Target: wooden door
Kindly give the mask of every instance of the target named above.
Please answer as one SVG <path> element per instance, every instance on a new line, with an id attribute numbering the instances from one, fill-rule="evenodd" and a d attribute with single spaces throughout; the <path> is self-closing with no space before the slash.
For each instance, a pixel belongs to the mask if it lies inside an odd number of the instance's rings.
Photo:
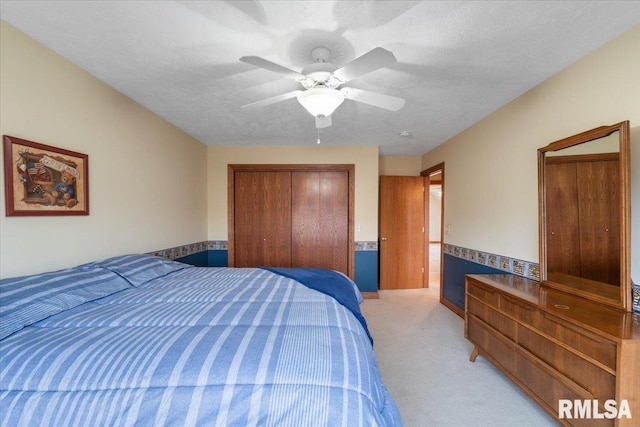
<path id="1" fill-rule="evenodd" d="M 380 289 L 395 289 L 422 288 L 424 284 L 425 237 L 424 239 L 425 225 L 424 198 L 425 192 L 424 177 L 389 176 L 380 176 L 380 243 L 379 247 L 380 259 Z"/>
<path id="2" fill-rule="evenodd" d="M 620 283 L 620 221 L 618 208 L 620 193 L 618 188 L 619 176 L 619 162 L 616 155 L 606 154 L 602 155 L 587 155 L 548 157 L 545 170 L 546 203 L 554 208 L 546 211 L 547 270 L 552 273 L 556 272 L 616 285 Z"/>
<path id="3" fill-rule="evenodd" d="M 278 266 L 291 267 L 291 173 L 287 171 L 282 172 L 248 171 L 239 171 L 234 174 L 235 183 L 234 208 L 235 215 L 234 246 L 235 267 Z"/>
<path id="4" fill-rule="evenodd" d="M 576 276 L 581 276 L 578 198 L 576 176 L 576 162 L 565 163 L 554 162 L 551 156 L 545 167 L 546 203 L 554 209 L 547 209 L 546 224 L 547 258 L 547 272 L 566 274 Z"/>
<path id="5" fill-rule="evenodd" d="M 299 267 L 315 267 L 326 268 L 348 273 L 349 183 L 347 171 L 302 171 L 292 173 L 292 265 Z"/>
<path id="6" fill-rule="evenodd" d="M 619 177 L 619 160 L 588 161 L 577 163 L 577 173 L 580 226 L 580 256 L 582 277 L 601 282 L 620 285 L 620 220 L 619 216 L 620 192 L 618 187 Z"/>

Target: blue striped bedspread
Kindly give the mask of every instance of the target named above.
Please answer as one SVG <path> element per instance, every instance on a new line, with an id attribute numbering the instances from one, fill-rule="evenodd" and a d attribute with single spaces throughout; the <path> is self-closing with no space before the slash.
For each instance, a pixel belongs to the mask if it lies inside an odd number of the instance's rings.
<path id="1" fill-rule="evenodd" d="M 11 334 L 0 342 L 0 419 L 3 426 L 364 426 L 401 426 L 402 422 L 396 406 L 382 383 L 372 345 L 362 325 L 345 307 L 328 296 L 308 288 L 293 280 L 262 269 L 194 268 L 183 269 L 60 312 Z"/>

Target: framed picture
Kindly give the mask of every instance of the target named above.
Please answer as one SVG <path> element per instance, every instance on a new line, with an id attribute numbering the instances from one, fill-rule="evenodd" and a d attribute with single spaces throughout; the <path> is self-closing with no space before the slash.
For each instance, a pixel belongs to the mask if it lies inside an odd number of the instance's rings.
<path id="1" fill-rule="evenodd" d="M 51 216 L 74 215 L 89 215 L 89 194 L 88 155 L 5 135 L 3 139 L 4 147 L 4 164 L 6 216 Z"/>

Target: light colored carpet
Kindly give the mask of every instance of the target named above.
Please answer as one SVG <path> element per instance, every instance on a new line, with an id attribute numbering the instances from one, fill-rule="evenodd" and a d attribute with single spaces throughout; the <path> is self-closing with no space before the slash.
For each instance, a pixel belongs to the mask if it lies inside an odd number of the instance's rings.
<path id="1" fill-rule="evenodd" d="M 468 361 L 473 347 L 464 337 L 464 320 L 439 303 L 439 288 L 429 289 L 380 291 L 380 299 L 367 299 L 361 307 L 374 340 L 374 348 L 384 383 L 398 405 L 406 427 L 444 426 L 505 427 L 533 427 L 556 426 L 556 422 L 510 380 L 482 356 L 477 357 L 475 364 Z"/>

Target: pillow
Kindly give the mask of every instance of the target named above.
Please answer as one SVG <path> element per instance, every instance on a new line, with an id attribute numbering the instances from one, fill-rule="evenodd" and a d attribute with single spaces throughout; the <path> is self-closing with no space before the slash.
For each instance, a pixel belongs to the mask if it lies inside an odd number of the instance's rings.
<path id="1" fill-rule="evenodd" d="M 192 267 L 191 265 L 175 261 L 152 255 L 144 254 L 132 254 L 128 255 L 118 256 L 88 264 L 86 266 L 96 266 L 106 268 L 116 273 L 124 278 L 135 287 L 139 286 L 153 279 L 164 276 L 172 272 Z"/>
<path id="2" fill-rule="evenodd" d="M 121 277 L 107 269 L 85 267 L 87 268 L 74 268 L 41 274 L 9 278 L 0 280 L 0 340 L 23 328 L 48 317 L 90 301 L 98 299 L 126 289 L 130 289 L 131 285 Z"/>

